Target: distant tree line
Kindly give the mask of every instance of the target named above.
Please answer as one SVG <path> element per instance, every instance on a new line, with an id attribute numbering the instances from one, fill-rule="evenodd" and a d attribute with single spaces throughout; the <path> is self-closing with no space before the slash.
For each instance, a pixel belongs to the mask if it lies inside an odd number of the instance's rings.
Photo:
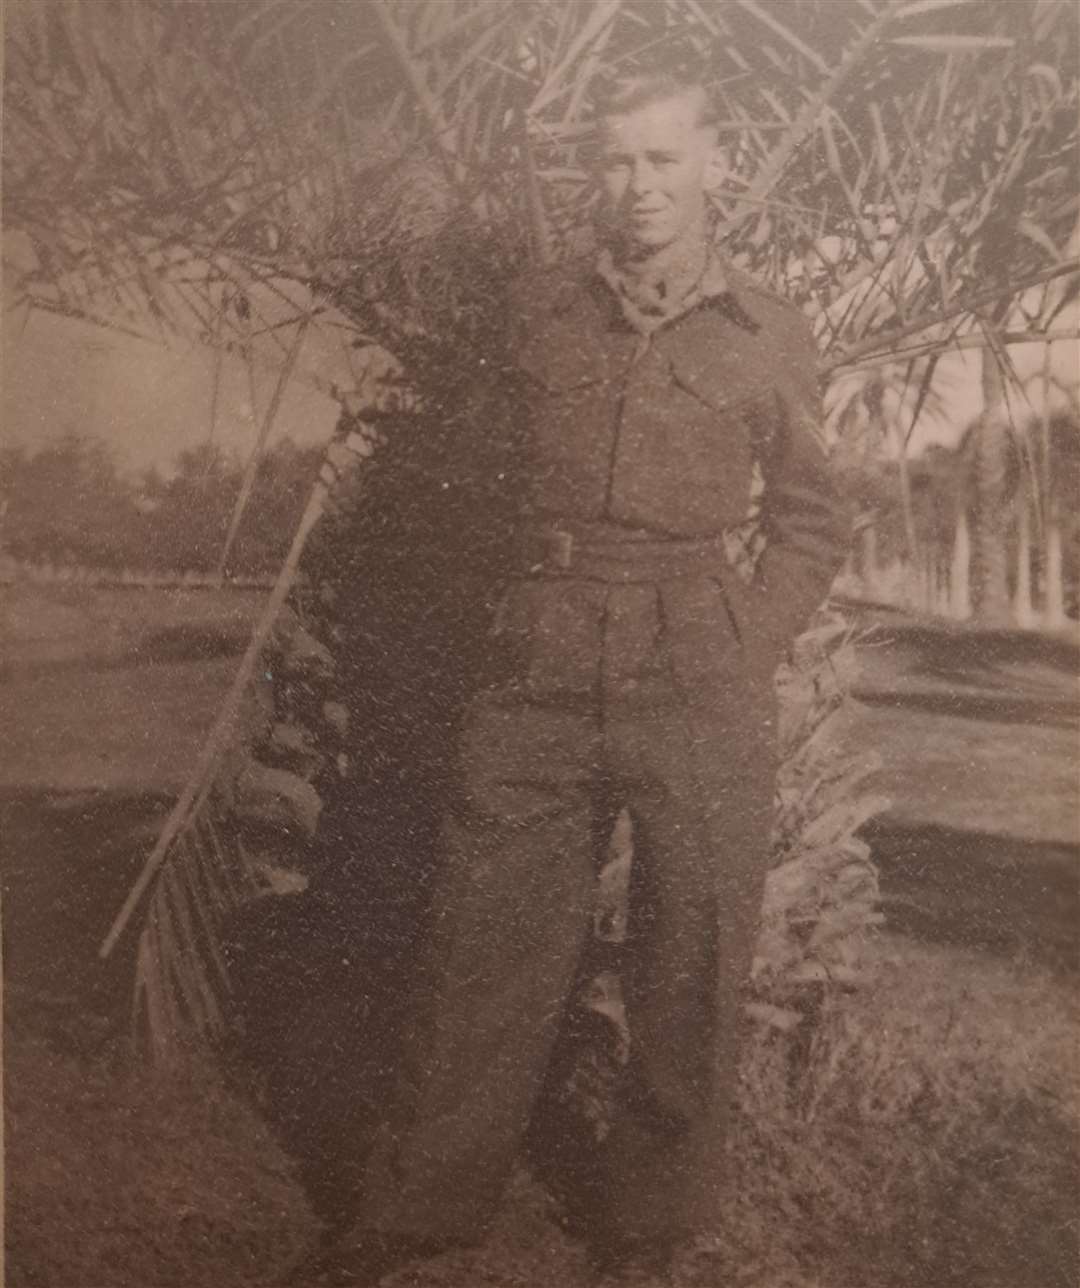
<path id="1" fill-rule="evenodd" d="M 169 571 L 211 572 L 218 566 L 228 525 L 241 484 L 244 462 L 210 442 L 179 453 L 170 472 L 152 469 L 137 477 L 123 473 L 106 444 L 93 436 L 73 432 L 34 452 L 18 446 L 0 449 L 0 553 L 28 563 Z M 322 451 L 319 447 L 301 448 L 283 438 L 260 458 L 251 496 L 230 554 L 226 573 L 245 576 L 273 573 L 280 567 L 316 474 Z"/>

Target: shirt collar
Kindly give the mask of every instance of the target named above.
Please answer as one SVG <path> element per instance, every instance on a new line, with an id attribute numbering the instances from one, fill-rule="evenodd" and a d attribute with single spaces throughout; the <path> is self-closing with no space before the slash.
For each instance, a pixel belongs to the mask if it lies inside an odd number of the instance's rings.
<path id="1" fill-rule="evenodd" d="M 758 325 L 743 307 L 720 254 L 714 247 L 709 246 L 704 270 L 695 284 L 679 298 L 669 302 L 658 300 L 645 300 L 628 275 L 620 271 L 609 248 L 602 248 L 595 265 L 597 275 L 608 289 L 624 320 L 633 330 L 647 337 L 661 327 L 704 305 L 712 305 L 722 310 L 732 321 L 748 330 L 757 331 Z"/>

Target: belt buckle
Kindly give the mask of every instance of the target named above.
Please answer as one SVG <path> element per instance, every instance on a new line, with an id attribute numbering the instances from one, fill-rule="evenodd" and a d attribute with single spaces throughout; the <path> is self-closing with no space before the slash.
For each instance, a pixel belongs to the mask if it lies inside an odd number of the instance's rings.
<path id="1" fill-rule="evenodd" d="M 552 558 L 554 565 L 563 570 L 568 570 L 572 567 L 573 544 L 573 534 L 567 531 L 555 529 L 551 534 L 552 540 Z"/>

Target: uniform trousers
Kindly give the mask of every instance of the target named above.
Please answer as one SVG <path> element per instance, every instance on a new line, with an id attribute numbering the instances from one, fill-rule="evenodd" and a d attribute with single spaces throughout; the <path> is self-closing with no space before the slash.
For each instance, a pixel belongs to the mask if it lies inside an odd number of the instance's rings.
<path id="1" fill-rule="evenodd" d="M 632 1048 L 600 1159 L 600 1223 L 612 1237 L 680 1238 L 708 1226 L 736 1084 L 741 1013 L 767 869 L 774 771 L 772 665 L 754 657 L 713 577 L 660 583 L 522 586 L 524 661 L 473 701 L 460 747 L 461 801 L 446 825 L 445 859 L 434 896 L 430 941 L 406 1019 L 407 1037 L 398 1100 L 376 1142 L 367 1168 L 359 1226 L 419 1240 L 474 1241 L 487 1231 L 521 1152 L 565 1018 L 592 925 L 597 869 L 616 809 L 628 808 L 634 832 L 624 994 Z M 593 635 L 566 623 L 595 620 Z M 576 601 L 577 615 L 549 611 Z"/>

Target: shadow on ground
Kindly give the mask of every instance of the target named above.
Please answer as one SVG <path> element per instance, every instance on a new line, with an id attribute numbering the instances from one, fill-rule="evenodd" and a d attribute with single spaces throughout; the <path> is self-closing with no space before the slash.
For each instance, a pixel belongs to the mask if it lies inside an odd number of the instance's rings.
<path id="1" fill-rule="evenodd" d="M 25 1007 L 34 1010 L 34 1028 L 66 1047 L 89 1055 L 126 1032 L 134 971 L 132 935 L 104 962 L 97 952 L 112 919 L 120 907 L 172 803 L 167 796 L 151 794 L 29 792 L 0 797 L 0 834 L 3 838 L 3 935 L 6 1024 L 22 1021 Z"/>
<path id="2" fill-rule="evenodd" d="M 990 628 L 936 620 L 916 621 L 855 606 L 852 619 L 865 625 L 859 648 L 862 675 L 853 689 L 853 696 L 867 704 L 924 711 L 947 717 L 1070 728 L 1080 726 L 1080 642 L 1072 635 L 1048 635 L 1030 631 Z"/>
<path id="3" fill-rule="evenodd" d="M 987 949 L 1007 957 L 1022 951 L 1057 970 L 1074 971 L 1080 967 L 1080 846 L 1029 841 L 930 824 L 919 824 L 885 818 L 866 824 L 862 833 L 871 847 L 879 869 L 885 916 L 890 928 L 920 940 Z"/>

